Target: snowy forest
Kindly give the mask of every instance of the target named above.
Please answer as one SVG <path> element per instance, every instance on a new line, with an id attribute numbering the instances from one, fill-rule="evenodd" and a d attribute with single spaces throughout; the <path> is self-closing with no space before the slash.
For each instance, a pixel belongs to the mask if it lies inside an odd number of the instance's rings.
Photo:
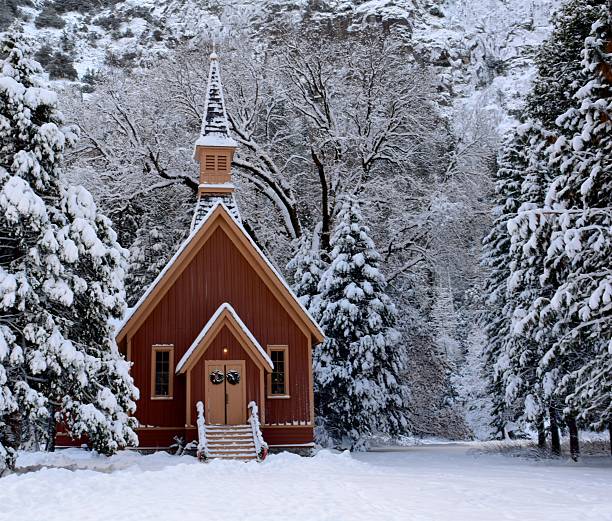
<path id="1" fill-rule="evenodd" d="M 53 450 L 59 422 L 75 438 L 87 436 L 98 453 L 109 454 L 137 444 L 138 392 L 114 340 L 115 324 L 135 304 L 188 235 L 199 187 L 193 149 L 202 121 L 209 56 L 214 46 L 219 56 L 231 133 L 239 146 L 232 165 L 243 226 L 284 276 L 326 335 L 314 353 L 317 441 L 324 446 L 361 450 L 380 440 L 396 443 L 411 437 L 451 440 L 532 439 L 553 455 L 561 455 L 563 438 L 569 438 L 572 458 L 579 458 L 581 432 L 612 433 L 612 5 L 609 0 L 412 1 L 282 0 L 255 2 L 224 0 L 146 2 L 9 0 L 0 6 L 0 255 L 0 469 L 13 466 L 17 449 Z"/>

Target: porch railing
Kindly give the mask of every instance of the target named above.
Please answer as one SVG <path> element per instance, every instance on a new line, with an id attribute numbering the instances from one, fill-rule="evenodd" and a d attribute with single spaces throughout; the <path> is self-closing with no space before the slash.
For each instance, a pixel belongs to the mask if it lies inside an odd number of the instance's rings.
<path id="1" fill-rule="evenodd" d="M 247 405 L 250 410 L 249 421 L 252 430 L 254 443 L 258 461 L 262 461 L 266 458 L 268 451 L 268 444 L 264 441 L 261 428 L 258 411 L 258 407 L 255 401 L 252 401 Z"/>
<path id="2" fill-rule="evenodd" d="M 206 433 L 206 427 L 204 413 L 204 406 L 201 400 L 196 403 L 197 415 L 198 440 L 197 453 L 197 457 L 201 460 L 210 458 L 210 452 L 209 454 Z"/>

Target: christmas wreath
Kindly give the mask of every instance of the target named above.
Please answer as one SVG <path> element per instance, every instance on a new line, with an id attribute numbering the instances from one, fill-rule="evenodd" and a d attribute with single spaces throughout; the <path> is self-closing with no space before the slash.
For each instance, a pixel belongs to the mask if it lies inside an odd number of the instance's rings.
<path id="1" fill-rule="evenodd" d="M 228 383 L 232 385 L 237 385 L 240 381 L 240 374 L 238 371 L 234 370 L 229 370 L 226 374 L 226 378 Z"/>
<path id="2" fill-rule="evenodd" d="M 224 373 L 219 370 L 215 370 L 210 373 L 209 378 L 212 384 L 217 385 L 222 383 L 225 377 Z"/>

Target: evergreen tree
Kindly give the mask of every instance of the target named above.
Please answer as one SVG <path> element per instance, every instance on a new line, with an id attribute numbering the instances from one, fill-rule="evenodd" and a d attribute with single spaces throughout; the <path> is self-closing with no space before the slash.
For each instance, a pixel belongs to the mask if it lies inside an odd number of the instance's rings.
<path id="1" fill-rule="evenodd" d="M 506 386 L 510 368 L 506 353 L 508 344 L 512 338 L 511 332 L 513 311 L 512 302 L 508 299 L 507 284 L 510 273 L 510 235 L 508 231 L 508 222 L 516 215 L 521 203 L 521 190 L 523 173 L 529 163 L 526 154 L 528 141 L 520 128 L 507 138 L 501 149 L 497 162 L 493 216 L 494 220 L 492 229 L 483 242 L 483 254 L 482 263 L 489 270 L 485 290 L 485 311 L 484 316 L 485 330 L 488 340 L 483 354 L 493 405 L 494 426 L 499 435 L 506 433 L 506 424 L 517 419 L 511 403 L 506 400 Z"/>
<path id="2" fill-rule="evenodd" d="M 539 361 L 550 344 L 550 331 L 539 323 L 535 309 L 552 293 L 551 285 L 542 283 L 544 259 L 549 245 L 550 221 L 537 210 L 544 204 L 545 193 L 550 177 L 546 152 L 551 136 L 541 125 L 530 120 L 518 129 L 526 140 L 528 159 L 522 177 L 520 198 L 522 202 L 515 217 L 508 221 L 508 230 L 510 235 L 509 272 L 507 285 L 508 299 L 512 313 L 510 336 L 503 356 L 507 360 L 508 370 L 505 393 L 506 401 L 514 407 L 518 419 L 536 426 L 540 435 L 540 444 L 544 445 L 544 417 L 549 415 L 555 429 L 559 407 L 553 398 L 546 393 L 544 383 L 537 371 Z"/>
<path id="3" fill-rule="evenodd" d="M 318 285 L 326 266 L 321 257 L 320 251 L 315 246 L 312 236 L 305 231 L 297 241 L 294 256 L 287 265 L 287 269 L 293 273 L 293 280 L 292 289 L 306 309 L 310 309 L 314 299 L 318 294 Z"/>
<path id="4" fill-rule="evenodd" d="M 137 231 L 135 240 L 130 248 L 130 262 L 127 273 L 126 286 L 130 291 L 128 298 L 128 305 L 135 305 L 140 297 L 165 266 L 173 254 L 174 242 L 168 240 L 157 225 L 150 228 L 144 226 Z"/>
<path id="5" fill-rule="evenodd" d="M 330 265 L 323 274 L 319 285 L 320 299 L 317 304 L 320 323 L 326 335 L 325 341 L 315 352 L 314 364 L 316 383 L 318 413 L 324 423 L 324 430 L 336 446 L 358 450 L 367 446 L 367 438 L 376 433 L 397 435 L 407 430 L 405 393 L 400 383 L 400 375 L 404 367 L 404 353 L 399 343 L 401 335 L 394 329 L 396 309 L 384 291 L 385 280 L 379 269 L 380 256 L 368 234 L 370 230 L 365 225 L 357 202 L 349 199 L 343 203 L 331 241 Z"/>
<path id="6" fill-rule="evenodd" d="M 542 441 L 544 415 L 548 412 L 554 448 L 559 449 L 557 422 L 563 420 L 569 428 L 573 457 L 578 453 L 578 419 L 598 428 L 609 422 L 610 390 L 609 342 L 610 338 L 610 163 L 610 10 L 604 1 L 571 0 L 557 14 L 553 33 L 537 58 L 538 72 L 525 114 L 528 123 L 517 128 L 515 138 L 522 135 L 528 139 L 520 153 L 508 157 L 510 169 L 499 168 L 498 174 L 505 175 L 514 169 L 514 186 L 520 185 L 518 203 L 503 211 L 485 245 L 485 253 L 492 268 L 490 286 L 493 295 L 499 296 L 506 280 L 503 312 L 496 318 L 492 309 L 487 315 L 488 331 L 493 342 L 487 350 L 487 359 L 496 368 L 494 380 L 498 412 L 502 394 L 508 407 L 516 412 L 516 416 L 536 424 Z M 505 236 L 501 226 L 505 222 L 509 234 Z"/>
<path id="7" fill-rule="evenodd" d="M 566 416 L 574 423 L 576 417 L 596 428 L 602 428 L 612 420 L 612 268 L 610 264 L 612 252 L 612 14 L 608 5 L 600 5 L 596 10 L 597 18 L 584 43 L 581 84 L 577 91 L 575 105 L 557 120 L 566 135 L 559 138 L 552 149 L 551 165 L 559 174 L 550 186 L 544 211 L 548 211 L 554 223 L 546 264 L 546 279 L 555 284 L 555 293 L 542 311 L 541 320 L 552 325 L 555 343 L 542 360 L 541 370 L 551 383 L 555 393 L 564 399 Z M 577 456 L 577 440 L 572 455 Z M 576 430 L 576 426 L 571 424 L 569 429 Z"/>
<path id="8" fill-rule="evenodd" d="M 94 448 L 99 452 L 109 454 L 128 445 L 137 445 L 138 441 L 134 429 L 137 423 L 129 416 L 135 412 L 135 399 L 139 396 L 129 372 L 129 365 L 119 352 L 114 337 L 115 332 L 110 320 L 122 317 L 125 309 L 125 293 L 123 285 L 126 263 L 126 253 L 117 242 L 117 237 L 108 218 L 98 213 L 91 194 L 81 187 L 70 187 L 64 190 L 60 209 L 65 218 L 65 224 L 58 234 L 60 238 L 66 237 L 66 242 L 72 241 L 76 248 L 73 252 L 77 257 L 71 267 L 69 287 L 74 294 L 72 304 L 62 311 L 60 315 L 66 326 L 65 335 L 83 356 L 83 364 L 79 371 L 68 376 L 75 379 L 67 385 L 66 379 L 57 389 L 57 397 L 61 396 L 61 414 L 57 416 L 67 428 L 70 434 L 76 437 L 86 435 Z"/>
<path id="9" fill-rule="evenodd" d="M 75 436 L 87 434 L 95 448 L 106 453 L 136 442 L 133 419 L 128 416 L 135 408 L 132 398 L 137 395 L 125 361 L 118 352 L 109 319 L 121 317 L 125 306 L 122 281 L 125 258 L 107 219 L 98 214 L 90 194 L 80 187 L 65 187 L 60 167 L 65 145 L 74 143 L 75 135 L 63 125 L 55 94 L 42 86 L 37 78 L 41 66 L 29 59 L 27 42 L 18 32 L 5 36 L 1 50 L 3 59 L 0 80 L 0 143 L 0 304 L 2 308 L 0 354 L 3 370 L 0 379 L 4 398 L 0 403 L 0 442 L 11 441 L 1 451 L 6 465 L 12 465 L 11 452 L 19 442 L 29 437 L 46 438 L 49 448 L 53 448 L 56 422 L 63 422 L 68 432 Z"/>
<path id="10" fill-rule="evenodd" d="M 52 237 L 55 231 L 44 199 L 58 203 L 60 191 L 56 178 L 40 167 L 36 151 L 54 154 L 63 146 L 64 135 L 59 133 L 53 119 L 57 120 L 57 115 L 39 106 L 41 100 L 39 89 L 34 86 L 33 79 L 41 68 L 24 57 L 24 43 L 19 35 L 9 35 L 2 43 L 3 58 L 0 82 L 0 301 L 2 309 L 0 333 L 0 350 L 2 397 L 0 404 L 0 470 L 14 464 L 14 452 L 20 443 L 22 427 L 26 419 L 36 416 L 48 417 L 45 397 L 31 386 L 27 376 L 26 357 L 29 353 L 29 343 L 40 342 L 37 338 L 29 339 L 25 327 L 36 321 L 43 322 L 38 312 L 41 305 L 37 291 L 45 277 L 45 266 L 53 263 L 53 258 L 43 244 L 43 238 Z M 31 118 L 45 118 L 50 122 L 45 128 L 35 125 Z"/>
<path id="11" fill-rule="evenodd" d="M 538 122 L 548 130 L 558 130 L 555 122 L 557 117 L 567 111 L 573 104 L 572 96 L 575 91 L 575 84 L 581 73 L 581 55 L 585 38 L 589 35 L 592 23 L 597 19 L 599 10 L 607 0 L 570 0 L 563 4 L 559 10 L 553 17 L 553 29 L 551 35 L 542 45 L 535 58 L 538 73 L 534 81 L 532 89 L 527 99 L 527 116 Z"/>

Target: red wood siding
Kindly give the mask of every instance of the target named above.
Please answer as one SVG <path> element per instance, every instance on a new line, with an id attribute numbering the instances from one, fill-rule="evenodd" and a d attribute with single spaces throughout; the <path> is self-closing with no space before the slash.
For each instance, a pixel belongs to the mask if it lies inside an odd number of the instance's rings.
<path id="1" fill-rule="evenodd" d="M 262 427 L 262 434 L 265 440 L 270 446 L 279 445 L 300 445 L 312 443 L 314 439 L 314 433 L 312 428 L 298 427 L 268 428 Z"/>
<path id="2" fill-rule="evenodd" d="M 162 449 L 170 447 L 175 443 L 174 438 L 181 437 L 185 440 L 197 440 L 197 430 L 195 427 L 189 428 L 177 428 L 173 429 L 138 429 L 139 445 L 142 448 L 157 448 Z M 314 436 L 312 428 L 283 427 L 284 428 L 270 428 L 262 427 L 262 434 L 267 443 L 271 446 L 284 446 L 301 445 L 313 442 Z M 63 433 L 58 433 L 56 441 L 58 447 L 72 446 L 71 447 L 87 444 L 87 438 L 81 438 L 77 440 L 73 440 Z"/>
<path id="3" fill-rule="evenodd" d="M 192 423 L 195 424 L 197 413 L 195 405 L 200 400 L 205 404 L 205 389 L 208 376 L 205 371 L 205 360 L 245 360 L 245 365 L 246 375 L 243 376 L 246 387 L 246 406 L 251 401 L 258 403 L 262 403 L 260 395 L 260 370 L 250 357 L 241 346 L 239 342 L 228 328 L 225 325 L 219 332 L 207 350 L 194 367 L 191 372 L 191 379 Z M 223 348 L 227 348 L 228 352 L 223 354 Z M 245 409 L 245 420 L 247 412 Z"/>
<path id="4" fill-rule="evenodd" d="M 291 399 L 266 400 L 266 423 L 283 423 L 308 422 L 310 418 L 310 404 L 308 346 L 310 341 L 231 241 L 223 229 L 217 228 L 173 286 L 161 300 L 131 339 L 132 374 L 141 394 L 136 415 L 142 426 L 185 427 L 185 375 L 175 376 L 173 400 L 150 400 L 151 350 L 153 344 L 175 344 L 175 364 L 179 361 L 210 317 L 223 302 L 230 303 L 262 346 L 273 345 L 289 345 Z"/>

